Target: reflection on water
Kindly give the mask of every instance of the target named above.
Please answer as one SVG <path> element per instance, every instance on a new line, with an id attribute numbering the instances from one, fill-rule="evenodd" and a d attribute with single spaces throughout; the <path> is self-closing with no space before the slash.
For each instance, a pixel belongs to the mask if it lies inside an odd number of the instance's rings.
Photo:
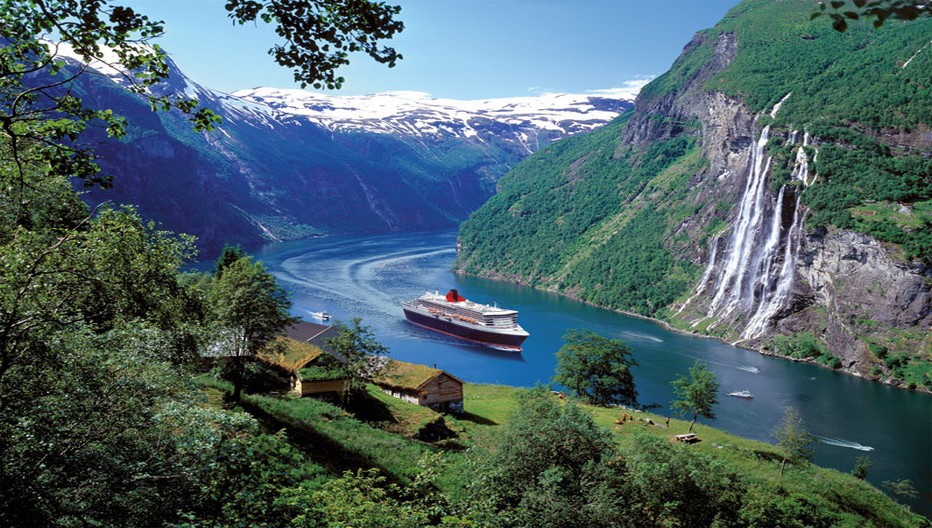
<path id="1" fill-rule="evenodd" d="M 813 445 L 816 463 L 849 472 L 867 448 L 872 462 L 868 480 L 877 485 L 886 480 L 911 479 L 922 495 L 911 504 L 915 510 L 930 516 L 932 507 L 932 396 L 898 390 L 818 367 L 771 358 L 710 339 L 674 333 L 653 322 L 599 309 L 562 297 L 513 284 L 456 276 L 449 271 L 455 256 L 455 232 L 368 237 L 340 237 L 267 245 L 256 254 L 292 294 L 294 314 L 309 319 L 309 312 L 327 311 L 339 322 L 360 316 L 397 359 L 438 366 L 467 381 L 525 386 L 550 382 L 556 363 L 555 355 L 567 330 L 585 328 L 611 338 L 621 338 L 632 348 L 639 365 L 633 370 L 641 404 L 666 413 L 673 395 L 669 382 L 686 372 L 697 358 L 714 370 L 723 390 L 716 409 L 715 426 L 749 438 L 772 442 L 771 432 L 788 406 L 796 407 L 811 433 L 821 439 Z M 504 352 L 447 337 L 406 323 L 399 303 L 429 290 L 445 291 L 453 287 L 473 300 L 519 310 L 519 322 L 530 334 L 522 353 Z M 749 389 L 755 399 L 728 398 L 727 392 Z"/>

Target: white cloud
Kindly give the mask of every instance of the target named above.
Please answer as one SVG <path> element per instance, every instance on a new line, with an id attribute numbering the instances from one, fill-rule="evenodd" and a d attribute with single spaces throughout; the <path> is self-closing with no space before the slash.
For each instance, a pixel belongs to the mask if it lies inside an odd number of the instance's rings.
<path id="1" fill-rule="evenodd" d="M 634 99 L 643 87 L 651 81 L 653 77 L 638 79 L 626 81 L 619 87 L 600 89 L 589 90 L 585 93 L 614 98 L 627 98 Z"/>

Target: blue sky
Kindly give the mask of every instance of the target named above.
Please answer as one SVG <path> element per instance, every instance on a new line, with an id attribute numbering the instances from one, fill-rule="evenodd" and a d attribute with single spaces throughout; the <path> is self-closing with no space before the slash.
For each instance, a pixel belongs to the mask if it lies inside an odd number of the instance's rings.
<path id="1" fill-rule="evenodd" d="M 356 95 L 402 90 L 425 91 L 437 97 L 464 99 L 523 96 L 549 92 L 579 93 L 622 87 L 628 82 L 663 74 L 697 30 L 712 27 L 739 0 L 397 0 L 388 2 L 402 6 L 401 18 L 407 28 L 390 43 L 405 56 L 392 70 L 362 55 L 354 58 L 350 66 L 340 71 L 347 81 L 337 93 Z M 165 22 L 166 35 L 158 41 L 190 77 L 208 87 L 224 91 L 265 86 L 296 88 L 290 71 L 276 65 L 266 53 L 277 38 L 268 26 L 234 26 L 223 9 L 224 0 L 131 0 L 137 10 Z"/>

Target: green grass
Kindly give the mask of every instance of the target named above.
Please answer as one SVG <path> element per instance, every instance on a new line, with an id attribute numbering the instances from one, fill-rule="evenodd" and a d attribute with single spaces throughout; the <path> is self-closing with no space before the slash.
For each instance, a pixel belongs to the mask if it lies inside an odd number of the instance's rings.
<path id="1" fill-rule="evenodd" d="M 282 367 L 290 371 L 295 371 L 304 365 L 320 356 L 323 351 L 317 346 L 285 337 L 279 337 L 265 350 L 259 353 L 259 357 L 265 361 Z"/>
<path id="2" fill-rule="evenodd" d="M 409 485 L 420 471 L 419 463 L 426 454 L 442 452 L 445 461 L 433 484 L 454 502 L 465 493 L 471 478 L 469 448 L 486 449 L 495 445 L 498 433 L 516 407 L 515 395 L 524 389 L 504 386 L 466 383 L 464 387 L 465 414 L 461 416 L 443 415 L 448 427 L 457 434 L 456 440 L 431 444 L 412 439 L 418 428 L 442 415 L 431 410 L 388 396 L 370 384 L 365 397 L 365 419 L 358 418 L 338 407 L 312 398 L 276 397 L 248 394 L 243 400 L 247 408 L 266 416 L 262 420 L 289 427 L 289 438 L 313 458 L 315 451 L 328 458 L 341 457 L 343 467 L 379 468 L 392 479 Z M 743 478 L 749 489 L 762 496 L 785 494 L 790 497 L 805 497 L 808 502 L 838 519 L 841 526 L 925 526 L 922 518 L 914 515 L 869 484 L 837 471 L 812 465 L 789 465 L 784 476 L 780 477 L 781 452 L 775 446 L 729 434 L 700 421 L 693 429 L 701 441 L 686 448 L 712 457 Z M 686 432 L 689 422 L 672 417 L 668 428 L 663 415 L 581 404 L 599 426 L 612 430 L 620 447 L 632 441 L 637 434 L 654 435 L 673 442 L 673 435 Z M 201 376 L 200 381 L 215 398 L 216 392 L 230 390 L 230 386 Z M 623 412 L 636 418 L 622 425 L 615 424 Z"/>
<path id="3" fill-rule="evenodd" d="M 377 467 L 404 483 L 411 483 L 418 472 L 417 461 L 426 453 L 434 450 L 428 445 L 410 440 L 402 436 L 385 431 L 361 421 L 338 407 L 312 398 L 275 397 L 256 395 L 244 396 L 244 402 L 255 406 L 283 424 L 296 428 L 313 431 L 316 436 L 338 448 L 338 455 L 350 458 L 369 467 Z"/>
<path id="4" fill-rule="evenodd" d="M 702 441 L 690 445 L 688 449 L 711 456 L 725 464 L 727 468 L 745 478 L 749 486 L 760 488 L 763 493 L 779 493 L 783 490 L 809 498 L 820 507 L 837 514 L 841 519 L 848 519 L 849 526 L 863 526 L 864 519 L 876 526 L 924 526 L 923 518 L 910 514 L 906 508 L 900 505 L 869 484 L 842 472 L 809 464 L 802 466 L 789 466 L 781 479 L 779 470 L 782 457 L 780 450 L 773 445 L 736 436 L 699 422 L 693 430 Z M 671 418 L 669 429 L 664 424 L 666 416 L 647 412 L 632 412 L 619 409 L 580 405 L 592 414 L 596 423 L 614 431 L 619 446 L 631 441 L 639 433 L 658 436 L 672 441 L 673 435 L 687 432 L 689 425 L 688 421 Z M 498 386 L 467 384 L 465 388 L 465 409 L 471 413 L 499 424 L 504 423 L 514 406 L 514 394 L 522 389 Z M 615 425 L 623 412 L 636 419 L 623 425 Z M 855 517 L 854 512 L 864 517 Z M 649 419 L 656 425 L 649 425 Z"/>
<path id="5" fill-rule="evenodd" d="M 371 424 L 381 429 L 413 439 L 424 425 L 437 419 L 440 415 L 432 409 L 409 403 L 394 397 L 384 392 L 370 383 L 367 387 L 367 394 L 370 399 L 388 410 L 388 414 L 385 419 L 373 421 Z"/>
<path id="6" fill-rule="evenodd" d="M 336 379 L 345 378 L 345 374 L 342 370 L 335 368 L 321 367 L 315 366 L 302 368 L 299 372 L 300 377 L 304 381 L 337 380 Z"/>
<path id="7" fill-rule="evenodd" d="M 865 224 L 874 223 L 891 223 L 900 228 L 909 229 L 919 229 L 924 227 L 923 218 L 932 217 L 932 201 L 919 202 L 912 205 L 912 207 L 906 208 L 900 204 L 887 201 L 880 201 L 856 207 L 849 209 L 856 222 Z"/>

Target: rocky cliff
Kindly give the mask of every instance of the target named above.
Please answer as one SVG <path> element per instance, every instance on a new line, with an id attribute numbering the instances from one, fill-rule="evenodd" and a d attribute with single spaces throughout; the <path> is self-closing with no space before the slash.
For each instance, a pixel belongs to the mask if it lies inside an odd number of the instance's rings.
<path id="1" fill-rule="evenodd" d="M 462 226 L 458 269 L 465 273 L 512 278 L 608 307 L 665 319 L 676 327 L 796 359 L 814 361 L 862 375 L 932 389 L 932 267 L 932 168 L 927 119 L 932 101 L 916 89 L 931 81 L 932 61 L 913 52 L 932 40 L 932 22 L 854 29 L 843 35 L 808 21 L 808 4 L 796 0 L 754 0 L 741 3 L 715 29 L 698 33 L 669 72 L 642 89 L 634 112 L 602 131 L 534 155 L 502 179 L 500 192 Z"/>

